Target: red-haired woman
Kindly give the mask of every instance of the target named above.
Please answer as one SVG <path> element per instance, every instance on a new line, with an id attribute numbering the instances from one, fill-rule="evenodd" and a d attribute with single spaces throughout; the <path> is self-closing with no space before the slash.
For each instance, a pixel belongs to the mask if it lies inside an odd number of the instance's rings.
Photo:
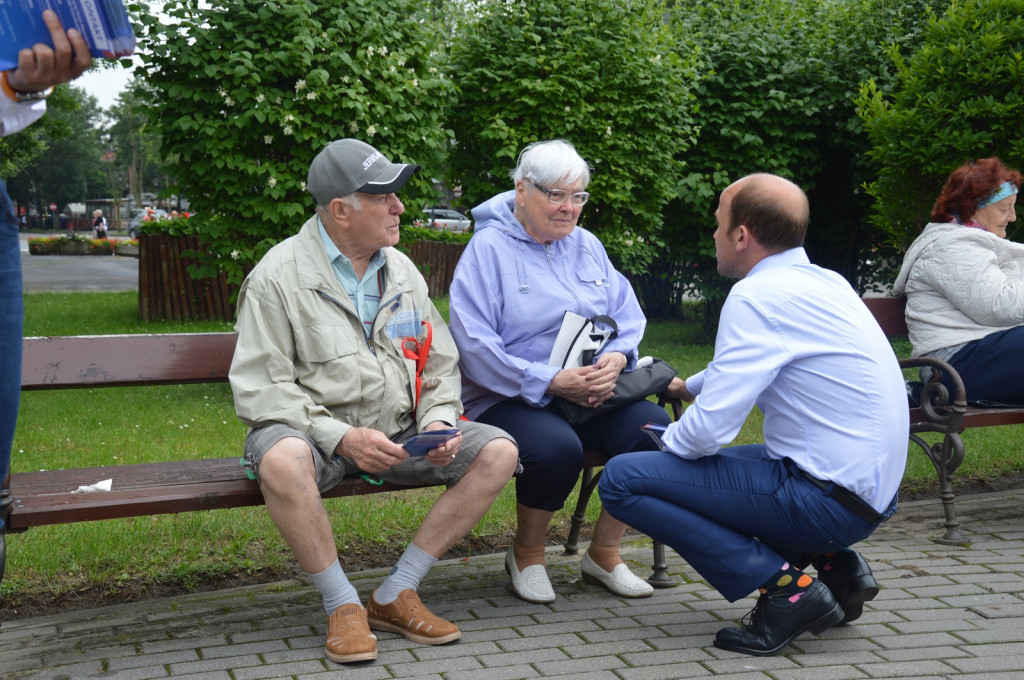
<path id="1" fill-rule="evenodd" d="M 996 158 L 986 158 L 962 165 L 951 174 L 934 206 L 930 222 L 909 248 L 894 287 L 894 294 L 907 296 L 906 318 L 914 355 L 938 358 L 951 364 L 963 378 L 968 399 L 973 402 L 1024 403 L 1024 383 L 1019 379 L 1024 373 L 1024 245 L 1006 240 L 1006 226 L 1016 219 L 1015 204 L 1023 175 L 1008 168 Z"/>

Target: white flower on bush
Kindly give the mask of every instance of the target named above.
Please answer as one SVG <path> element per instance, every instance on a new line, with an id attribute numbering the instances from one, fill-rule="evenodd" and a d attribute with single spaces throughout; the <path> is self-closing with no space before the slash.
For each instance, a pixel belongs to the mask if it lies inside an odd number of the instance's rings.
<path id="1" fill-rule="evenodd" d="M 283 128 L 283 133 L 288 136 L 291 136 L 293 133 L 293 129 L 291 125 L 284 125 Z"/>
<path id="2" fill-rule="evenodd" d="M 268 134 L 264 136 L 264 141 L 267 145 L 272 144 L 273 140 L 272 136 Z"/>
<path id="3" fill-rule="evenodd" d="M 263 93 L 259 93 L 256 98 L 257 103 L 263 103 L 265 100 L 265 96 Z"/>
<path id="4" fill-rule="evenodd" d="M 375 126 L 371 124 L 367 127 L 366 131 L 367 135 L 372 136 L 376 135 L 376 130 Z"/>
<path id="5" fill-rule="evenodd" d="M 611 126 L 607 126 L 605 133 L 606 137 L 611 137 L 613 134 Z"/>
<path id="6" fill-rule="evenodd" d="M 306 88 L 306 81 L 301 79 L 296 81 L 295 87 L 295 91 L 298 92 Z"/>
<path id="7" fill-rule="evenodd" d="M 270 176 L 267 181 L 267 183 L 268 187 L 273 188 L 277 185 L 277 180 L 275 176 Z"/>
<path id="8" fill-rule="evenodd" d="M 359 126 L 358 122 L 353 120 L 349 125 L 351 132 L 355 133 L 359 131 Z"/>
<path id="9" fill-rule="evenodd" d="M 311 91 L 306 94 L 305 98 L 308 100 L 316 100 L 317 98 L 317 93 L 313 91 Z"/>
<path id="10" fill-rule="evenodd" d="M 241 254 L 239 250 L 232 250 L 230 254 L 230 255 L 233 260 L 237 260 L 239 259 Z"/>

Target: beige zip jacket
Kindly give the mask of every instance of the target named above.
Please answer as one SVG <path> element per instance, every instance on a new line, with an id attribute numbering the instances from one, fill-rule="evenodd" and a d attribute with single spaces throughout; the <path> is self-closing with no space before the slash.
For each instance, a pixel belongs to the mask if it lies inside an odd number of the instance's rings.
<path id="1" fill-rule="evenodd" d="M 385 248 L 385 290 L 367 342 L 355 306 L 334 275 L 319 234 L 316 216 L 305 223 L 298 234 L 273 247 L 243 282 L 238 299 L 238 341 L 229 374 L 237 415 L 252 428 L 281 422 L 308 434 L 326 454 L 334 451 L 350 427 L 371 427 L 392 438 L 415 424 L 418 431 L 435 420 L 454 424 L 462 412 L 457 350 L 445 323 L 429 299 L 426 283 L 410 259 L 393 248 Z M 400 345 L 405 337 L 425 338 L 421 320 L 432 323 L 433 339 L 423 376 L 420 402 L 414 414 L 415 362 L 404 357 Z"/>

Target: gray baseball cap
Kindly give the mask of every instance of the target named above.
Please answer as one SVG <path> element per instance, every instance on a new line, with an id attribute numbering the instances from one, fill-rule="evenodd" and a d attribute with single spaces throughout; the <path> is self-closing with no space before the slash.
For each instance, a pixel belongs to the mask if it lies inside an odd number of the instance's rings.
<path id="1" fill-rule="evenodd" d="M 325 205 L 335 198 L 346 196 L 356 192 L 383 194 L 395 192 L 406 184 L 413 173 L 420 169 L 420 165 L 394 163 L 370 145 L 355 139 L 347 138 L 330 142 L 312 161 L 307 177 L 307 190 L 312 194 L 318 205 Z"/>

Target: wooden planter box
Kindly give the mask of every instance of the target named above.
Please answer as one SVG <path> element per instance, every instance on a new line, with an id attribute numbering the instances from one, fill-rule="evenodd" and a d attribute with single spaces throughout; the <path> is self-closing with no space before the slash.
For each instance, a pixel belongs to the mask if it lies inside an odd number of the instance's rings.
<path id="1" fill-rule="evenodd" d="M 58 242 L 44 243 L 34 243 L 30 241 L 28 245 L 30 255 L 48 255 L 52 254 L 54 255 L 58 254 Z"/>
<path id="2" fill-rule="evenodd" d="M 90 253 L 89 245 L 86 241 L 77 239 L 73 240 L 65 240 L 60 242 L 59 247 L 59 254 L 64 255 L 85 255 Z"/>
<path id="3" fill-rule="evenodd" d="M 427 283 L 430 297 L 441 297 L 448 294 L 455 268 L 465 248 L 465 244 L 433 241 L 416 241 L 410 245 L 409 256 L 417 265 Z"/>
<path id="4" fill-rule="evenodd" d="M 139 317 L 144 320 L 234 320 L 234 308 L 232 300 L 233 289 L 227 285 L 226 275 L 222 272 L 216 278 L 193 279 L 187 268 L 196 260 L 184 254 L 189 251 L 200 251 L 202 246 L 197 236 L 175 236 L 164 234 L 140 234 L 139 239 Z"/>

